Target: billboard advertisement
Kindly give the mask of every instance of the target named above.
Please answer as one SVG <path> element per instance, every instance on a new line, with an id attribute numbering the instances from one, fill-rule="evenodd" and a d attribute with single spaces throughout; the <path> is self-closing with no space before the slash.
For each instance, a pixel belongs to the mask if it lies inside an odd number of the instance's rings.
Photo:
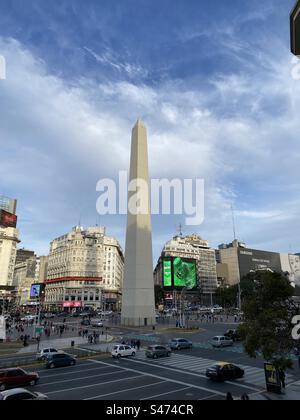
<path id="1" fill-rule="evenodd" d="M 163 287 L 166 288 L 179 289 L 186 288 L 191 290 L 197 288 L 197 273 L 196 262 L 197 261 L 178 257 L 176 258 L 165 258 L 163 261 Z"/>
<path id="2" fill-rule="evenodd" d="M 43 294 L 45 289 L 45 285 L 43 284 L 32 284 L 30 291 L 30 299 L 40 299 Z"/>
<path id="3" fill-rule="evenodd" d="M 0 316 L 0 340 L 6 340 L 6 322 L 4 316 Z"/>
<path id="4" fill-rule="evenodd" d="M 275 272 L 281 272 L 281 263 L 280 254 L 278 253 L 263 251 L 247 249 L 239 249 L 238 253 L 239 265 L 240 272 L 241 278 L 245 276 L 250 272 L 260 270 L 265 270 L 269 269 Z"/>
<path id="5" fill-rule="evenodd" d="M 63 305 L 64 308 L 81 308 L 82 304 L 82 302 L 80 301 L 65 301 Z"/>
<path id="6" fill-rule="evenodd" d="M 7 228 L 9 227 L 14 228 L 16 228 L 17 222 L 17 216 L 4 210 L 0 210 L 0 226 Z"/>

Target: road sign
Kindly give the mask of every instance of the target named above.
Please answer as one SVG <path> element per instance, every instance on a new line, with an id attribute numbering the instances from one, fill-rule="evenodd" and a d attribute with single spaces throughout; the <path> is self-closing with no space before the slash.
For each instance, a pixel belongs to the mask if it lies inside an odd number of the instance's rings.
<path id="1" fill-rule="evenodd" d="M 300 57 L 300 0 L 297 0 L 297 2 L 295 6 L 292 11 L 290 19 L 291 33 L 291 50 L 293 54 Z"/>
<path id="2" fill-rule="evenodd" d="M 264 368 L 265 368 L 265 372 L 266 384 L 268 392 L 279 394 L 281 393 L 281 384 L 279 376 L 279 373 L 275 366 L 271 363 L 265 363 Z"/>

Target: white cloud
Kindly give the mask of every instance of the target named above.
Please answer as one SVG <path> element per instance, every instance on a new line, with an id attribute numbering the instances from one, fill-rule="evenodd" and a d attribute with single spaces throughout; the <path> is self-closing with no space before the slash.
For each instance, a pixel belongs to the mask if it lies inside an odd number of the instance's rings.
<path id="1" fill-rule="evenodd" d="M 284 250 L 293 241 L 300 249 L 298 216 L 299 194 L 298 172 L 300 151 L 299 136 L 300 82 L 292 79 L 286 55 L 264 59 L 264 67 L 268 67 L 267 77 L 260 71 L 252 76 L 239 74 L 221 75 L 210 81 L 211 90 L 186 90 L 177 82 L 170 81 L 154 87 L 126 82 L 109 83 L 97 85 L 91 80 L 80 79 L 77 87 L 71 87 L 61 79 L 48 74 L 47 66 L 16 41 L 0 39 L 0 50 L 7 60 L 8 69 L 7 80 L 0 83 L 0 101 L 1 113 L 0 140 L 1 144 L 0 187 L 8 195 L 16 195 L 20 200 L 20 225 L 25 245 L 37 244 L 43 252 L 49 241 L 77 222 L 81 212 L 88 224 L 96 222 L 95 204 L 96 200 L 95 185 L 100 177 L 117 176 L 118 171 L 129 167 L 130 130 L 137 117 L 143 117 L 149 129 L 149 151 L 152 177 L 206 178 L 206 221 L 198 230 L 215 245 L 230 240 L 232 235 L 230 204 L 236 200 L 239 234 L 247 243 Z M 167 240 L 173 232 L 177 218 L 162 219 L 165 223 L 157 221 L 157 233 Z M 108 231 L 125 232 L 124 219 L 112 224 Z M 297 191 L 289 189 L 293 183 Z"/>

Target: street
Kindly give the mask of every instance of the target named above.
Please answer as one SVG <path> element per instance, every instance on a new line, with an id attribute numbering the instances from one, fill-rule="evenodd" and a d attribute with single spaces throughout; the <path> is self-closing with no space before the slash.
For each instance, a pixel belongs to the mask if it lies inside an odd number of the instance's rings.
<path id="1" fill-rule="evenodd" d="M 252 361 L 244 355 L 226 352 L 201 350 L 200 349 L 173 353 L 171 358 L 155 360 L 145 359 L 144 351 L 140 351 L 135 358 L 116 360 L 109 358 L 97 358 L 79 362 L 77 366 L 49 371 L 42 369 L 38 371 L 41 379 L 39 385 L 34 390 L 45 394 L 52 400 L 167 400 L 171 401 L 182 400 L 221 400 L 225 398 L 227 392 L 231 392 L 234 397 L 239 399 L 245 392 L 253 399 L 265 390 L 264 372 L 261 363 L 259 368 L 257 361 Z M 234 382 L 218 383 L 209 381 L 205 376 L 206 368 L 223 359 L 237 363 L 245 369 L 245 378 Z M 287 386 L 300 379 L 296 376 L 297 372 L 290 372 L 287 377 Z"/>

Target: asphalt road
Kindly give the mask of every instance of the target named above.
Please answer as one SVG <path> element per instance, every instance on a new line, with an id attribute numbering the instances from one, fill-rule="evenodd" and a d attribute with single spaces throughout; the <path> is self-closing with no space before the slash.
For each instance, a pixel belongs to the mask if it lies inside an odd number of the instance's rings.
<path id="1" fill-rule="evenodd" d="M 250 397 L 264 390 L 264 374 L 262 361 L 254 361 L 243 355 L 212 350 L 195 350 L 173 353 L 171 358 L 161 359 L 154 361 L 146 359 L 142 350 L 135 358 L 116 360 L 109 358 L 98 358 L 80 362 L 74 367 L 57 369 L 52 371 L 41 369 L 39 373 L 41 378 L 40 384 L 33 389 L 45 394 L 52 400 L 160 400 L 170 401 L 183 400 L 224 400 L 227 392 L 231 392 L 238 399 L 245 391 Z M 206 368 L 219 360 L 235 362 L 245 368 L 246 374 L 243 380 L 224 383 L 215 383 L 208 380 L 205 376 Z M 299 379 L 295 372 L 288 376 L 287 382 L 291 383 Z"/>

